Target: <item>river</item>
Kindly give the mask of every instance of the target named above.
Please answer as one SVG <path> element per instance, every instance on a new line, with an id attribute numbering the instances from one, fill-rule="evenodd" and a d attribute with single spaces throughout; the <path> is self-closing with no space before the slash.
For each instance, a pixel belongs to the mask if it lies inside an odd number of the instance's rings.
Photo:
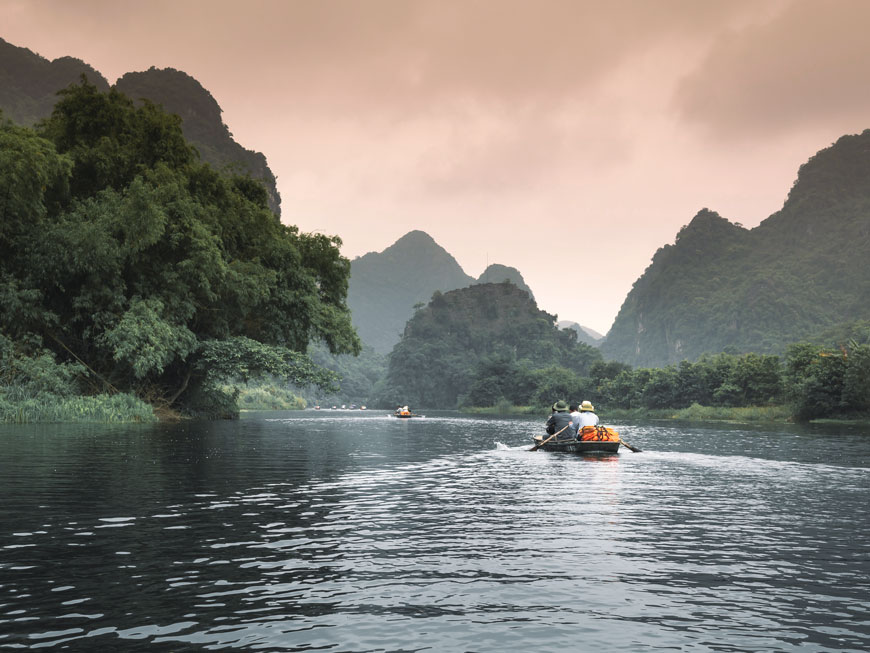
<path id="1" fill-rule="evenodd" d="M 870 434 L 854 426 L 773 427 L 674 423 L 610 424 L 643 453 L 584 457 L 527 450 L 545 419 L 472 417 L 451 413 L 426 413 L 426 418 L 398 420 L 380 411 L 306 411 L 245 414 L 239 421 L 141 425 L 0 425 L 0 649 L 175 651 L 221 649 L 346 652 L 381 651 L 870 651 Z"/>

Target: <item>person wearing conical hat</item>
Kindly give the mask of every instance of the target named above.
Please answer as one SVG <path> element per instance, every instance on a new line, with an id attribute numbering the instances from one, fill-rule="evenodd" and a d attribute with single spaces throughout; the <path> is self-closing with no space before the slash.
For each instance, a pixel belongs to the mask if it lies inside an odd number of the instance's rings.
<path id="1" fill-rule="evenodd" d="M 579 428 L 586 426 L 595 426 L 599 424 L 599 419 L 594 411 L 594 407 L 590 401 L 586 400 L 581 403 L 579 408 L 580 416 L 578 421 L 579 423 Z"/>
<path id="2" fill-rule="evenodd" d="M 560 400 L 553 404 L 552 412 L 546 423 L 546 430 L 549 435 L 558 434 L 557 441 L 576 439 L 577 431 L 573 426 L 568 404 L 564 401 Z"/>

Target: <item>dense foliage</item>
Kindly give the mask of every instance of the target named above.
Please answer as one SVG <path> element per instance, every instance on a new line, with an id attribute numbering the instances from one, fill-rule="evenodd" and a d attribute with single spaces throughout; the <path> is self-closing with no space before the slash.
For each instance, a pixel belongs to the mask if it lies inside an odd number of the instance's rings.
<path id="1" fill-rule="evenodd" d="M 802 166 L 797 180 L 782 209 L 751 232 L 704 209 L 678 234 L 675 244 L 663 247 L 628 295 L 602 347 L 603 355 L 635 365 L 656 366 L 696 359 L 703 353 L 725 351 L 783 354 L 786 343 L 807 340 L 844 322 L 870 319 L 870 266 L 865 265 L 870 252 L 870 130 L 859 135 L 845 136 Z"/>
<path id="2" fill-rule="evenodd" d="M 115 83 L 115 89 L 136 101 L 144 98 L 181 117 L 184 136 L 197 150 L 202 160 L 220 169 L 230 167 L 261 181 L 266 186 L 269 207 L 280 216 L 280 200 L 275 179 L 262 153 L 247 150 L 235 141 L 221 117 L 221 108 L 211 94 L 196 80 L 181 70 L 151 68 L 146 71 L 127 73 Z M 57 100 L 57 91 L 77 82 L 83 74 L 103 92 L 111 88 L 105 78 L 88 64 L 71 57 L 63 57 L 50 61 L 27 49 L 12 45 L 0 38 L 0 109 L 17 124 L 31 126 L 50 115 Z"/>
<path id="3" fill-rule="evenodd" d="M 411 231 L 380 253 L 371 252 L 353 261 L 348 298 L 348 304 L 352 310 L 354 323 L 363 341 L 380 354 L 387 354 L 400 339 L 405 326 L 417 307 L 426 303 L 436 291 L 445 292 L 478 283 L 500 283 L 507 280 L 532 295 L 520 272 L 514 268 L 498 264 L 490 264 L 477 280 L 465 273 L 455 259 L 423 231 Z"/>
<path id="4" fill-rule="evenodd" d="M 596 349 L 578 342 L 574 330 L 556 328 L 553 317 L 539 310 L 527 294 L 509 283 L 477 285 L 443 294 L 436 292 L 428 306 L 419 309 L 407 325 L 404 336 L 390 356 L 386 379 L 378 388 L 378 405 L 385 408 L 405 403 L 420 408 L 528 406 L 544 409 L 560 398 L 574 404 L 589 399 L 603 412 L 618 409 L 643 412 L 666 410 L 702 414 L 701 406 L 717 410 L 757 407 L 761 415 L 789 415 L 800 421 L 828 417 L 863 417 L 870 411 L 870 330 L 867 323 L 855 323 L 846 332 L 852 336 L 843 347 L 803 342 L 788 347 L 785 355 L 720 353 L 657 368 L 632 368 L 625 363 L 604 360 Z"/>
<path id="5" fill-rule="evenodd" d="M 387 369 L 387 357 L 377 352 L 365 343 L 359 355 L 333 354 L 322 344 L 313 344 L 309 350 L 309 355 L 316 364 L 335 373 L 339 380 L 340 387 L 334 392 L 325 392 L 315 386 L 298 389 L 299 394 L 306 399 L 309 405 L 340 405 L 345 404 L 374 405 L 376 385 L 385 377 Z"/>
<path id="6" fill-rule="evenodd" d="M 464 403 L 483 404 L 505 398 L 516 403 L 531 396 L 544 395 L 548 397 L 563 386 L 553 387 L 557 376 L 560 382 L 568 385 L 602 359 L 597 350 L 577 341 L 576 332 L 570 329 L 560 330 L 555 325 L 555 317 L 540 310 L 527 293 L 508 282 L 494 284 L 482 284 L 444 293 L 436 292 L 428 306 L 421 308 L 407 324 L 404 335 L 390 355 L 387 378 L 379 393 L 379 404 L 387 406 L 402 404 L 434 408 L 452 408 Z"/>
<path id="7" fill-rule="evenodd" d="M 630 369 L 626 364 L 597 362 L 582 376 L 556 366 L 532 374 L 508 360 L 490 360 L 480 366 L 468 397 L 469 403 L 478 406 L 493 406 L 503 399 L 515 404 L 529 404 L 543 407 L 560 398 L 579 403 L 588 398 L 604 412 L 615 409 L 654 411 L 664 409 L 677 410 L 695 406 L 732 408 L 788 405 L 788 414 L 798 421 L 831 417 L 865 417 L 870 411 L 870 345 L 852 340 L 847 346 L 834 348 L 808 343 L 799 343 L 788 347 L 784 360 L 777 356 L 751 353 L 738 355 L 724 353 L 703 356 L 696 362 L 685 361 L 660 368 Z"/>
<path id="8" fill-rule="evenodd" d="M 273 212 L 280 215 L 280 199 L 275 178 L 263 154 L 246 149 L 236 142 L 221 117 L 222 111 L 216 100 L 197 80 L 183 72 L 171 68 L 159 69 L 152 67 L 146 71 L 125 73 L 114 85 L 117 90 L 134 99 L 144 98 L 181 117 L 184 136 L 197 150 L 202 160 L 220 169 L 230 167 L 262 182 L 267 190 L 268 203 Z"/>
<path id="9" fill-rule="evenodd" d="M 232 414 L 235 399 L 220 390 L 220 379 L 247 378 L 262 372 L 286 377 L 298 384 L 315 383 L 329 387 L 335 377 L 314 366 L 304 353 L 310 340 L 322 340 L 333 352 L 357 352 L 360 346 L 345 303 L 350 263 L 340 255 L 338 238 L 307 234 L 282 224 L 267 205 L 265 187 L 248 176 L 223 174 L 200 162 L 181 132 L 180 120 L 147 101 L 138 105 L 114 89 L 105 94 L 85 81 L 64 91 L 51 116 L 34 130 L 4 122 L 0 127 L 0 330 L 12 370 L 47 356 L 61 366 L 74 365 L 79 391 L 130 391 L 153 402 L 216 414 Z"/>

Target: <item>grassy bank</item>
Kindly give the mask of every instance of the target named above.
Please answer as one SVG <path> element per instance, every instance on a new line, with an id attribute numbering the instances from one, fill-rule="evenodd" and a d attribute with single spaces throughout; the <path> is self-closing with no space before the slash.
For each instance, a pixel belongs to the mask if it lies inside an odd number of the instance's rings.
<path id="1" fill-rule="evenodd" d="M 765 422 L 785 422 L 791 419 L 792 412 L 788 406 L 760 406 L 738 407 L 704 406 L 694 404 L 686 408 L 678 409 L 613 409 L 606 412 L 607 420 L 620 419 L 664 419 L 706 421 Z"/>
<path id="2" fill-rule="evenodd" d="M 791 420 L 791 411 L 787 406 L 739 407 L 719 407 L 694 405 L 681 409 L 614 409 L 602 410 L 598 413 L 603 421 L 642 419 L 662 419 L 710 421 L 761 422 L 783 422 Z M 480 415 L 537 415 L 546 416 L 549 412 L 546 407 L 520 406 L 505 403 L 490 407 L 465 407 L 460 410 L 465 413 Z"/>
<path id="3" fill-rule="evenodd" d="M 306 401 L 302 398 L 297 396 L 287 389 L 272 385 L 253 385 L 239 387 L 238 405 L 240 410 L 301 410 L 306 408 Z"/>
<path id="4" fill-rule="evenodd" d="M 45 394 L 39 396 L 12 402 L 0 397 L 0 423 L 24 424 L 29 423 L 81 423 L 85 422 L 104 423 L 141 423 L 158 421 L 154 411 L 150 405 L 132 395 L 125 394 L 67 397 Z"/>
<path id="5" fill-rule="evenodd" d="M 500 403 L 494 406 L 482 407 L 469 406 L 460 408 L 460 412 L 469 414 L 480 415 L 544 415 L 548 414 L 547 409 L 537 406 L 517 406 L 506 402 Z"/>

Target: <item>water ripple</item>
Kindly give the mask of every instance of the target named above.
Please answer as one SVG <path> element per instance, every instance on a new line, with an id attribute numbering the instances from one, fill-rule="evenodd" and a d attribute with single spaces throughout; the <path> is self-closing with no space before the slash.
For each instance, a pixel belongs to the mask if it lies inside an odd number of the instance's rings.
<path id="1" fill-rule="evenodd" d="M 539 423 L 521 418 L 492 420 L 435 414 L 410 424 L 376 415 L 304 415 L 220 425 L 227 433 L 139 436 L 136 467 L 123 467 L 132 445 L 127 439 L 95 451 L 87 437 L 77 440 L 99 492 L 73 482 L 82 472 L 69 463 L 59 479 L 32 474 L 37 465 L 59 467 L 49 449 L 42 460 L 23 448 L 16 468 L 4 468 L 12 489 L 0 532 L 0 647 L 104 648 L 146 646 L 338 651 L 487 650 L 559 651 L 577 647 L 630 651 L 667 648 L 689 651 L 858 651 L 870 649 L 870 551 L 867 511 L 870 442 L 851 439 L 852 459 L 837 461 L 817 454 L 811 434 L 620 425 L 645 453 L 579 457 L 527 451 Z M 61 445 L 65 461 L 78 455 L 73 445 Z"/>

